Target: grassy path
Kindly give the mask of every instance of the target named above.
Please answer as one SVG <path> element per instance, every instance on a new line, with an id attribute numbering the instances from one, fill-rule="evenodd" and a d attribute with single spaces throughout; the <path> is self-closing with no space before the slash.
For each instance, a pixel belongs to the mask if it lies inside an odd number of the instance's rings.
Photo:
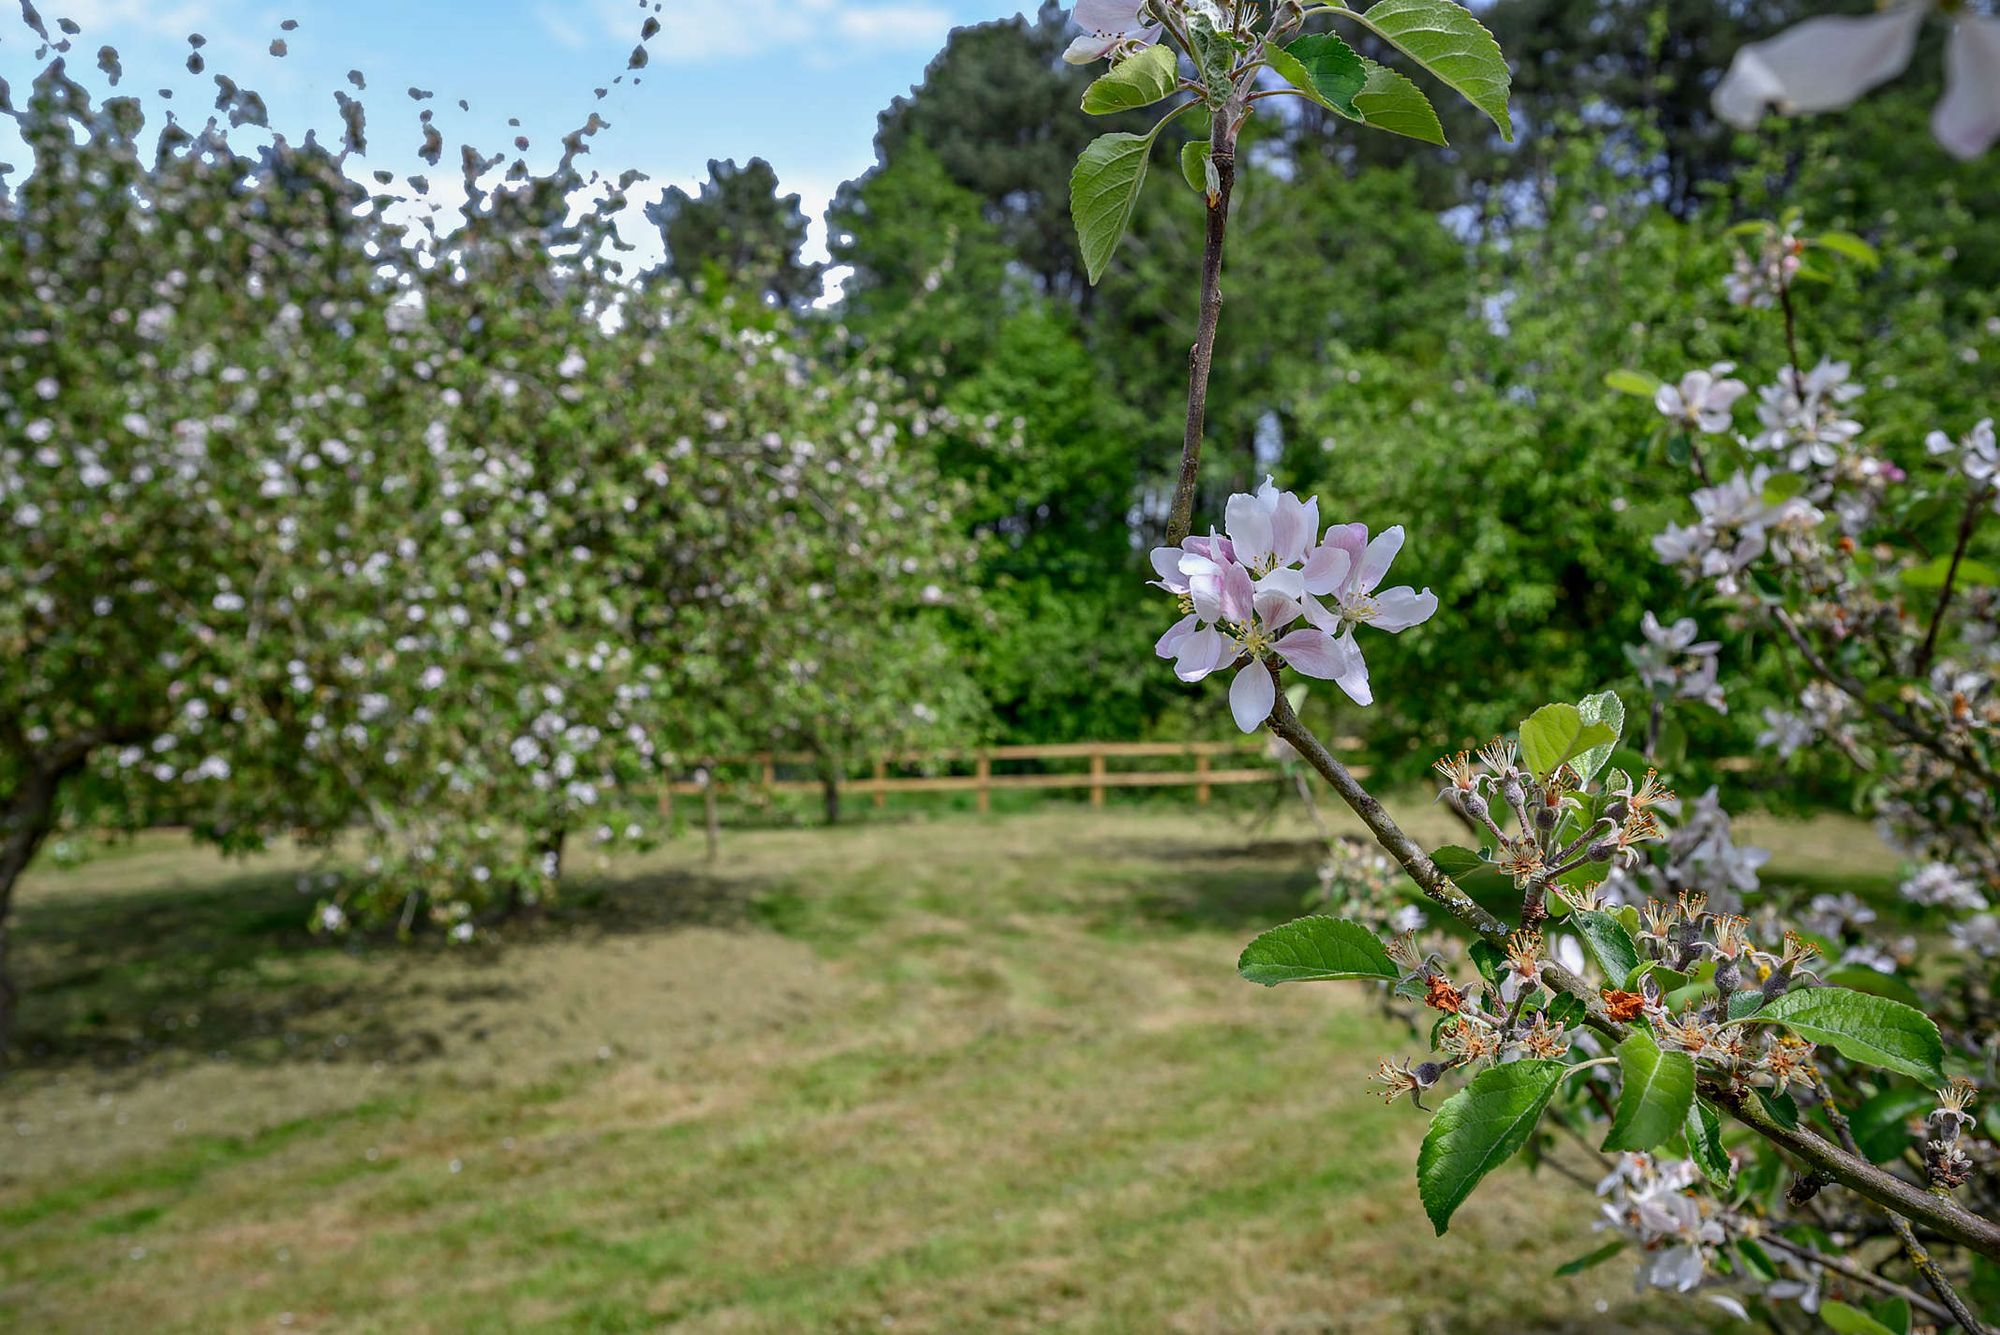
<path id="1" fill-rule="evenodd" d="M 384 1330 L 1479 1331 L 1670 1329 L 1689 1313 L 1636 1300 L 1625 1264 L 1558 1281 L 1553 1265 L 1593 1245 L 1590 1202 L 1558 1179 L 1511 1170 L 1473 1200 L 1443 1242 L 1432 1241 L 1411 1177 L 1420 1117 L 1373 1102 L 1363 1077 L 1411 1041 L 1355 988 L 1257 989 L 1234 979 L 1234 952 L 1257 927 L 1291 916 L 1312 879 L 1310 848 L 1288 827 L 1254 837 L 1224 818 L 1054 809 L 1036 815 L 736 834 L 713 872 L 689 846 L 586 874 L 555 918 L 473 949 L 326 948 L 303 935 L 304 906 L 282 861 L 226 866 L 162 838 L 104 863 L 38 877 L 21 896 L 31 1062 L 0 1090 L 0 1327 L 54 1331 Z"/>

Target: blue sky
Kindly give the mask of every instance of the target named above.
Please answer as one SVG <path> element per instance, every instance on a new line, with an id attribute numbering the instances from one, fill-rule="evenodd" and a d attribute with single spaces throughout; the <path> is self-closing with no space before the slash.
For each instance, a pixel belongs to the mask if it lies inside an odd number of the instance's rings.
<path id="1" fill-rule="evenodd" d="M 589 164 L 611 175 L 629 167 L 648 172 L 647 199 L 671 183 L 691 187 L 704 177 L 707 159 L 764 156 L 815 221 L 813 248 L 823 245 L 818 217 L 836 185 L 870 166 L 876 114 L 917 81 L 952 27 L 1020 12 L 996 0 L 663 0 L 647 66 L 598 102 L 591 91 L 621 73 L 652 5 L 630 0 L 34 0 L 51 30 L 64 15 L 82 26 L 69 60 L 72 74 L 98 91 L 110 91 L 95 67 L 98 46 L 116 46 L 126 70 L 117 92 L 139 94 L 154 114 L 170 105 L 184 120 L 207 119 L 219 72 L 265 95 L 275 126 L 297 139 L 309 125 L 338 143 L 334 91 L 348 91 L 346 71 L 359 68 L 368 79 L 369 151 L 356 170 L 417 171 L 417 106 L 405 93 L 412 86 L 428 89 L 448 145 L 447 176 L 461 141 L 498 151 L 518 132 L 531 136 L 530 160 L 545 165 L 560 151 L 556 140 L 597 110 L 612 126 L 595 139 Z M 21 93 L 38 68 L 35 38 L 8 13 L 0 22 L 0 74 Z M 205 73 L 187 72 L 188 34 L 207 36 Z M 21 161 L 10 127 L 0 126 L 0 158 Z M 288 46 L 281 60 L 267 50 L 276 37 Z M 160 86 L 177 90 L 171 103 L 156 98 Z"/>

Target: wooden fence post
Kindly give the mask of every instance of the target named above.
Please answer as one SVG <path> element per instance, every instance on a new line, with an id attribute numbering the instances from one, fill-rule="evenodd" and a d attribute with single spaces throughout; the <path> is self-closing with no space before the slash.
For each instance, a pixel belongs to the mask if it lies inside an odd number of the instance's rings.
<path id="1" fill-rule="evenodd" d="M 990 811 L 990 789 L 991 771 L 990 758 L 983 750 L 978 756 L 975 763 L 975 776 L 977 781 L 976 798 L 976 806 L 979 813 L 986 813 Z"/>
<path id="2" fill-rule="evenodd" d="M 1089 765 L 1092 782 L 1090 790 L 1090 806 L 1101 808 L 1105 803 L 1105 788 L 1103 782 L 1106 771 L 1104 754 L 1093 750 L 1089 757 Z"/>
<path id="3" fill-rule="evenodd" d="M 1207 780 L 1210 770 L 1210 757 L 1205 750 L 1197 753 L 1195 760 L 1195 769 L 1197 780 L 1195 796 L 1198 805 L 1207 805 L 1211 797 L 1211 787 Z"/>
<path id="4" fill-rule="evenodd" d="M 879 810 L 886 806 L 886 795 L 887 767 L 886 758 L 878 756 L 874 763 L 874 777 L 873 806 Z"/>
<path id="5" fill-rule="evenodd" d="M 762 778 L 763 786 L 769 791 L 776 782 L 776 767 L 773 755 L 769 752 L 760 754 L 759 758 L 762 763 Z"/>

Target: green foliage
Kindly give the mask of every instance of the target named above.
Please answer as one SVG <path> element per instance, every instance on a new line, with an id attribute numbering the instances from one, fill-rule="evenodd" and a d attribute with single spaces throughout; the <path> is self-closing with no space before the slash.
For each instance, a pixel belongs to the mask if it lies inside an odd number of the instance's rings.
<path id="1" fill-rule="evenodd" d="M 1837 1300 L 1828 1300 L 1820 1306 L 1820 1316 L 1829 1328 L 1839 1335 L 1895 1335 L 1894 1331 L 1861 1309 Z"/>
<path id="2" fill-rule="evenodd" d="M 1427 1213 L 1437 1233 L 1443 1235 L 1455 1211 L 1485 1176 L 1527 1144 L 1543 1111 L 1560 1084 L 1566 1067 L 1561 1061 L 1528 1059 L 1484 1069 L 1434 1113 L 1419 1153 L 1417 1173 L 1420 1192 Z"/>
<path id="3" fill-rule="evenodd" d="M 646 217 L 657 226 L 668 255 L 662 271 L 686 283 L 706 280 L 734 287 L 786 307 L 801 307 L 819 295 L 822 285 L 819 266 L 802 261 L 799 253 L 808 233 L 798 194 L 780 195 L 777 174 L 763 158 L 752 158 L 747 164 L 710 160 L 708 178 L 694 197 L 676 185 L 666 189 L 661 198 L 646 207 Z"/>
<path id="4" fill-rule="evenodd" d="M 1435 110 L 1418 86 L 1400 72 L 1366 61 L 1366 82 L 1354 98 L 1354 106 L 1365 123 L 1397 135 L 1440 146 L 1446 145 L 1445 132 Z"/>
<path id="5" fill-rule="evenodd" d="M 1615 1050 L 1623 1080 L 1614 1117 L 1602 1147 L 1606 1151 L 1648 1151 L 1687 1127 L 1696 1092 L 1693 1060 L 1684 1052 L 1661 1049 L 1648 1031 L 1636 1029 Z"/>
<path id="6" fill-rule="evenodd" d="M 1171 47 L 1154 45 L 1122 61 L 1097 79 L 1086 89 L 1081 102 L 1082 110 L 1095 116 L 1137 109 L 1159 101 L 1172 94 L 1178 82 L 1177 59 Z"/>
<path id="7" fill-rule="evenodd" d="M 1897 1072 L 1934 1084 L 1942 1081 L 1943 1046 L 1936 1025 L 1921 1012 L 1900 1002 L 1839 987 L 1798 988 L 1768 1003 L 1754 1017 L 1756 1022 L 1780 1023 L 1812 1042 L 1830 1045 L 1852 1061 Z"/>
<path id="8" fill-rule="evenodd" d="M 1369 74 L 1368 63 L 1337 35 L 1330 33 L 1313 33 L 1299 37 L 1268 54 L 1272 68 L 1289 83 L 1321 104 L 1352 119 L 1363 120 L 1365 115 L 1355 106 L 1354 99 L 1367 85 Z"/>
<path id="9" fill-rule="evenodd" d="M 1639 965 L 1640 958 L 1636 944 L 1623 925 L 1608 913 L 1598 910 L 1584 910 L 1571 913 L 1564 921 L 1577 930 L 1607 979 L 1607 986 L 1622 987 Z"/>
<path id="10" fill-rule="evenodd" d="M 1250 981 L 1270 986 L 1285 982 L 1364 979 L 1395 979 L 1400 972 L 1373 933 L 1359 923 L 1317 915 L 1298 919 L 1263 932 L 1245 947 L 1238 961 L 1238 974 Z"/>
<path id="11" fill-rule="evenodd" d="M 1625 714 L 1623 703 L 1616 693 L 1607 691 L 1584 697 L 1576 707 L 1587 729 L 1600 725 L 1610 730 L 1611 736 L 1572 755 L 1568 761 L 1585 782 L 1592 780 L 1609 760 L 1624 732 Z"/>
<path id="12" fill-rule="evenodd" d="M 1366 25 L 1441 80 L 1450 85 L 1492 120 L 1504 139 L 1512 141 L 1513 133 L 1508 107 L 1510 75 L 1498 43 L 1470 12 L 1454 0 L 1380 0 L 1365 12 Z"/>
<path id="13" fill-rule="evenodd" d="M 1927 1088 L 1905 1087 L 1886 1087 L 1865 1100 L 1849 1114 L 1850 1125 L 1862 1154 L 1872 1162 L 1880 1164 L 1899 1158 L 1912 1141 L 1911 1123 L 1926 1116 L 1937 1103 L 1935 1092 Z"/>
<path id="14" fill-rule="evenodd" d="M 1683 1135 L 1689 1157 L 1718 1191 L 1729 1191 L 1735 1168 L 1722 1142 L 1722 1127 L 1720 1115 L 1713 1106 L 1697 1096 L 1690 1101 L 1683 1130 Z"/>
<path id="15" fill-rule="evenodd" d="M 1137 203 L 1147 172 L 1149 156 L 1156 136 L 1116 132 L 1097 137 L 1080 155 L 1071 178 L 1071 209 L 1088 280 L 1095 283 L 1102 275 L 1125 232 Z"/>
<path id="16" fill-rule="evenodd" d="M 1522 723 L 1519 730 L 1522 758 L 1536 778 L 1545 779 L 1561 766 L 1586 752 L 1602 749 L 1606 757 L 1618 738 L 1618 732 L 1605 722 L 1586 720 L 1577 706 L 1563 703 L 1544 705 Z"/>

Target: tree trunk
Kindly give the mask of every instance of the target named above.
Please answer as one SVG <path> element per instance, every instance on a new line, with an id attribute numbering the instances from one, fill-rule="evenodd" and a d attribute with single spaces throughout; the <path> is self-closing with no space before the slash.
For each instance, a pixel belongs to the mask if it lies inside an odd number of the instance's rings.
<path id="1" fill-rule="evenodd" d="M 62 744 L 47 755 L 30 759 L 23 779 L 0 806 L 0 916 L 0 1069 L 5 1069 L 19 995 L 9 962 L 12 893 L 54 825 L 57 798 L 62 782 L 80 769 L 102 738 L 85 737 Z"/>
<path id="2" fill-rule="evenodd" d="M 841 812 L 840 772 L 831 762 L 822 765 L 821 778 L 825 822 L 829 825 L 838 824 Z"/>

